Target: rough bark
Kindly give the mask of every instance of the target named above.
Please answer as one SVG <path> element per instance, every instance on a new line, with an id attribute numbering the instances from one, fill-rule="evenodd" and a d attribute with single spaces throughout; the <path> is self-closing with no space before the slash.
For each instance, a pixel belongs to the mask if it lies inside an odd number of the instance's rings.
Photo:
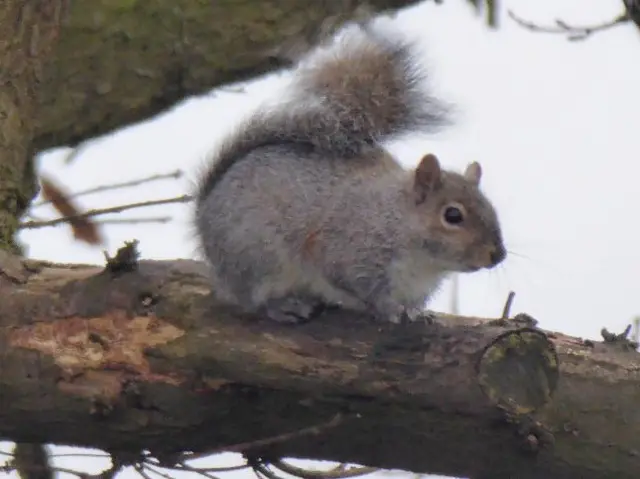
<path id="1" fill-rule="evenodd" d="M 443 316 L 434 324 L 383 325 L 337 311 L 304 325 L 284 326 L 253 318 L 241 317 L 211 305 L 201 263 L 187 261 L 143 262 L 132 272 L 88 266 L 57 265 L 4 258 L 0 284 L 0 439 L 90 446 L 112 451 L 150 450 L 163 457 L 180 450 L 247 450 L 254 453 L 346 461 L 381 467 L 477 478 L 633 478 L 640 469 L 640 356 L 615 344 L 595 344 L 510 323 L 506 327 L 486 320 Z M 313 427 L 315 431 L 251 448 L 251 442 Z"/>
<path id="2" fill-rule="evenodd" d="M 287 64 L 293 56 L 300 54 L 318 39 L 349 19 L 361 14 L 365 8 L 371 12 L 399 8 L 419 2 L 415 0 L 218 0 L 144 0 L 94 0 L 72 2 L 59 41 L 44 69 L 40 99 L 41 107 L 34 145 L 38 150 L 68 144 L 74 145 L 82 141 L 149 118 L 188 96 L 204 93 L 219 85 L 255 77 Z"/>
<path id="3" fill-rule="evenodd" d="M 20 217 L 29 205 L 35 190 L 35 184 L 31 162 L 33 150 L 32 142 L 38 105 L 36 92 L 41 86 L 43 65 L 57 37 L 62 0 L 48 0 L 40 2 L 25 2 L 21 0 L 3 0 L 0 4 L 0 249 L 20 250 L 14 239 Z"/>

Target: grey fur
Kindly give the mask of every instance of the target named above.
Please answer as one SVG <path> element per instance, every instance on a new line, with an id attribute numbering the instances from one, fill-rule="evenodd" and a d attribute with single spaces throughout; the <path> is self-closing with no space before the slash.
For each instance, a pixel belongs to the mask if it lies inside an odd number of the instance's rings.
<path id="1" fill-rule="evenodd" d="M 206 196 L 228 169 L 255 149 L 269 145 L 294 142 L 308 145 L 316 150 L 347 159 L 357 157 L 370 150 L 379 148 L 381 143 L 402 134 L 433 132 L 450 123 L 450 107 L 429 93 L 426 87 L 427 75 L 417 58 L 417 49 L 413 42 L 401 37 L 390 36 L 370 26 L 352 26 L 333 46 L 311 52 L 294 72 L 287 98 L 274 107 L 263 105 L 241 124 L 235 132 L 225 140 L 215 153 L 201 179 L 198 190 L 200 196 Z"/>
<path id="2" fill-rule="evenodd" d="M 495 210 L 475 185 L 456 173 L 436 171 L 440 179 L 422 202 L 415 199 L 415 173 L 401 168 L 381 146 L 381 142 L 402 133 L 435 129 L 444 123 L 441 104 L 424 92 L 423 79 L 408 43 L 397 44 L 366 27 L 350 36 L 335 49 L 310 66 L 303 65 L 294 75 L 291 98 L 275 110 L 263 109 L 251 117 L 210 159 L 211 166 L 200 182 L 196 212 L 196 224 L 204 252 L 211 266 L 213 289 L 218 298 L 250 312 L 263 313 L 279 321 L 310 316 L 318 305 L 331 304 L 369 312 L 383 319 L 397 320 L 404 312 L 421 308 L 449 272 L 491 267 L 486 251 L 505 255 Z M 469 226 L 450 231 L 441 227 L 441 213 L 448 204 L 463 204 Z"/>

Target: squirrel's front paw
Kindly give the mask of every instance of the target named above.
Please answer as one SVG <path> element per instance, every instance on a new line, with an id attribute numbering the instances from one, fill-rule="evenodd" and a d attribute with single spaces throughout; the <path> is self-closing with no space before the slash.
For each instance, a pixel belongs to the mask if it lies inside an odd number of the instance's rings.
<path id="1" fill-rule="evenodd" d="M 319 315 L 325 308 L 324 304 L 319 301 L 309 298 L 305 298 L 298 296 L 288 296 L 286 297 L 269 299 L 264 307 L 264 314 L 270 319 L 280 323 L 297 324 L 311 320 L 314 317 Z"/>
<path id="2" fill-rule="evenodd" d="M 399 319 L 393 322 L 400 323 L 424 322 L 428 324 L 433 324 L 436 317 L 435 311 L 427 310 L 417 310 L 419 309 L 406 310 L 406 309 L 401 312 Z"/>

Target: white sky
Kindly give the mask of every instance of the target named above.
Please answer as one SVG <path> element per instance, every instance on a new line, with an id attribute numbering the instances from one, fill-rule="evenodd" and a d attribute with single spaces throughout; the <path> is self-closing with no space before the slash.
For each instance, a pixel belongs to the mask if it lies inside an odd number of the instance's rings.
<path id="1" fill-rule="evenodd" d="M 640 35 L 630 24 L 600 33 L 582 42 L 570 42 L 560 35 L 532 34 L 505 18 L 499 32 L 489 32 L 462 0 L 437 6 L 430 2 L 402 13 L 398 18 L 408 35 L 423 38 L 438 92 L 446 99 L 455 102 L 462 115 L 458 125 L 438 137 L 406 141 L 391 148 L 403 163 L 412 167 L 427 150 L 436 153 L 447 167 L 461 170 L 470 160 L 482 162 L 484 190 L 494 201 L 501 217 L 508 248 L 513 254 L 500 269 L 461 277 L 461 313 L 488 317 L 499 314 L 509 290 L 517 292 L 513 312 L 526 312 L 537 318 L 544 328 L 597 339 L 602 326 L 620 332 L 640 310 L 637 281 L 640 269 L 640 226 L 627 213 L 640 203 L 638 141 L 640 62 L 636 61 L 640 47 Z M 192 176 L 213 144 L 256 102 L 273 94 L 282 77 L 255 82 L 242 93 L 225 91 L 187 100 L 165 115 L 99 140 L 70 166 L 63 165 L 66 148 L 40 155 L 37 168 L 65 184 L 71 191 L 182 169 Z M 109 252 L 113 252 L 126 240 L 137 238 L 145 259 L 194 257 L 195 245 L 189 225 L 191 205 L 172 205 L 127 212 L 117 218 L 171 215 L 177 219 L 170 224 L 106 226 Z M 574 24 L 597 23 L 617 15 L 622 7 L 620 0 L 510 1 L 503 2 L 521 17 L 547 24 L 558 18 Z M 29 247 L 29 256 L 52 261 L 102 263 L 102 251 L 75 243 L 67 227 L 25 231 L 19 236 Z M 175 196 L 189 192 L 188 179 L 81 197 L 80 203 L 88 209 Z M 446 286 L 432 305 L 433 309 L 448 309 L 450 289 Z M 65 464 L 86 469 L 93 461 L 68 459 Z M 38 217 L 54 217 L 48 206 L 33 211 Z"/>

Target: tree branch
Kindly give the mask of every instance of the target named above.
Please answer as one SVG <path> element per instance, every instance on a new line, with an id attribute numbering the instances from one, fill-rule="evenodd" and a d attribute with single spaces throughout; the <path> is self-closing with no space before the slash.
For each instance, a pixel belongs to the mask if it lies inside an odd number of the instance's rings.
<path id="1" fill-rule="evenodd" d="M 250 79 L 289 65 L 294 58 L 345 22 L 367 11 L 377 12 L 397 9 L 416 4 L 420 0 L 358 0 L 342 1 L 284 0 L 256 2 L 252 0 L 211 1 L 174 0 L 167 2 L 120 2 L 95 0 L 71 2 L 54 50 L 43 68 L 39 94 L 40 104 L 34 144 L 37 150 L 64 145 L 74 146 L 122 127 L 148 119 L 190 96 L 205 94 L 217 86 Z"/>
<path id="2" fill-rule="evenodd" d="M 272 462 L 282 457 L 321 459 L 473 478 L 633 478 L 640 469 L 640 413 L 640 356 L 617 342 L 589 343 L 559 334 L 549 335 L 513 319 L 495 321 L 439 315 L 435 324 L 373 324 L 370 319 L 338 310 L 301 326 L 287 326 L 234 314 L 211 303 L 203 264 L 188 260 L 133 262 L 128 269 L 53 264 L 4 256 L 0 268 L 0 433 L 2 439 L 76 445 L 138 455 L 145 449 L 168 464 L 179 463 L 184 451 L 199 453 L 234 449 Z M 339 414 L 339 423 L 323 429 L 317 426 L 329 423 Z M 300 433 L 315 428 L 316 434 Z"/>

